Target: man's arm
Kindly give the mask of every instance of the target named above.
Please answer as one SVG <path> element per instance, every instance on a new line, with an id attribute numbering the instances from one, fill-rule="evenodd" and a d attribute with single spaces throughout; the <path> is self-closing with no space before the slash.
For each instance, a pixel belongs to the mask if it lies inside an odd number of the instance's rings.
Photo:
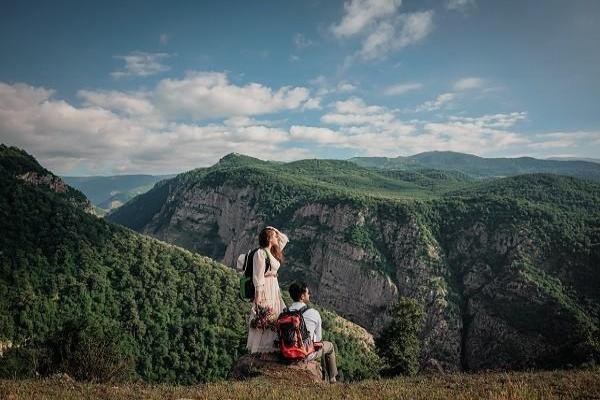
<path id="1" fill-rule="evenodd" d="M 316 315 L 317 323 L 317 325 L 315 330 L 314 339 L 315 342 L 321 342 L 322 340 L 322 322 L 320 314 L 319 315 L 318 311 L 314 310 Z"/>

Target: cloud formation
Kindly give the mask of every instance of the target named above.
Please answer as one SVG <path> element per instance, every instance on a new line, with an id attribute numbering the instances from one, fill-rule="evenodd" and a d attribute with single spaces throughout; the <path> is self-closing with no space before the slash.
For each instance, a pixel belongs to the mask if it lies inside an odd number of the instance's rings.
<path id="1" fill-rule="evenodd" d="M 526 112 L 496 113 L 476 116 L 460 115 L 437 116 L 435 120 L 401 120 L 398 111 L 379 105 L 369 104 L 360 97 L 354 96 L 327 104 L 317 126 L 294 120 L 286 127 L 288 121 L 259 120 L 249 114 L 223 112 L 221 107 L 211 107 L 213 100 L 196 98 L 192 103 L 201 108 L 204 100 L 217 115 L 230 114 L 225 118 L 207 121 L 181 120 L 154 97 L 158 89 L 131 92 L 82 90 L 77 93 L 82 104 L 78 105 L 57 98 L 54 90 L 23 84 L 0 83 L 0 132 L 3 143 L 22 147 L 40 159 L 45 166 L 59 174 L 75 171 L 79 174 L 160 173 L 178 172 L 212 164 L 228 152 L 237 152 L 265 159 L 285 161 L 313 157 L 316 150 L 346 149 L 350 154 L 393 157 L 432 150 L 450 150 L 491 156 L 530 154 L 538 157 L 600 151 L 600 131 L 557 132 L 525 134 L 514 129 L 529 117 Z M 215 80 L 221 86 L 235 86 L 234 93 L 247 87 L 234 85 L 221 76 L 194 76 L 181 79 L 194 81 L 190 89 L 212 87 Z M 281 99 L 275 94 L 280 91 L 254 83 L 262 90 L 243 92 L 248 95 L 258 93 L 258 98 L 270 100 L 275 104 L 294 104 L 302 109 L 302 102 Z M 179 94 L 187 93 L 189 82 L 185 82 Z M 252 104 L 248 110 L 259 112 Z M 199 83 L 193 80 L 201 78 L 207 81 Z"/>
<path id="2" fill-rule="evenodd" d="M 422 88 L 422 84 L 414 82 L 406 83 L 388 86 L 383 90 L 383 94 L 389 96 L 401 95 L 408 92 L 418 90 Z"/>
<path id="3" fill-rule="evenodd" d="M 389 53 L 419 42 L 425 38 L 433 29 L 433 10 L 400 14 L 399 9 L 402 3 L 400 0 L 351 0 L 344 3 L 344 14 L 340 22 L 331 26 L 331 30 L 335 37 L 342 39 L 357 36 L 362 36 L 361 47 L 356 55 L 365 60 L 371 60 L 383 58 Z"/>
<path id="4" fill-rule="evenodd" d="M 279 145 L 289 140 L 288 130 L 242 116 L 230 118 L 220 123 L 199 124 L 173 121 L 166 118 L 156 118 L 154 105 L 143 101 L 135 94 L 110 91 L 80 91 L 79 95 L 83 100 L 82 106 L 76 106 L 64 100 L 54 99 L 54 91 L 23 84 L 0 83 L 0 129 L 3 143 L 19 146 L 34 154 L 47 167 L 59 174 L 66 174 L 74 170 L 90 174 L 147 173 L 157 174 L 183 171 L 214 163 L 227 152 L 238 152 L 265 159 L 288 160 L 309 157 L 310 151 L 298 148 L 283 149 Z"/>
<path id="5" fill-rule="evenodd" d="M 251 83 L 241 86 L 230 83 L 225 73 L 217 72 L 191 72 L 181 79 L 165 79 L 160 81 L 154 92 L 154 98 L 162 112 L 172 116 L 190 117 L 198 120 L 202 119 L 243 115 L 257 115 L 273 113 L 285 110 L 299 109 L 303 107 L 309 109 L 318 108 L 318 102 L 310 98 L 310 92 L 307 88 L 286 86 L 275 90 L 258 83 Z"/>
<path id="6" fill-rule="evenodd" d="M 446 7 L 450 10 L 460 11 L 464 11 L 471 7 L 475 5 L 475 0 L 447 0 Z"/>
<path id="7" fill-rule="evenodd" d="M 138 51 L 134 51 L 126 55 L 117 55 L 113 58 L 121 59 L 125 61 L 124 70 L 111 72 L 111 76 L 116 79 L 133 76 L 144 77 L 157 74 L 161 72 L 169 71 L 170 67 L 162 63 L 163 60 L 171 56 L 166 53 L 150 53 Z"/>
<path id="8" fill-rule="evenodd" d="M 458 91 L 462 91 L 481 88 L 484 86 L 485 82 L 483 79 L 476 77 L 466 77 L 468 78 L 463 78 L 454 83 L 454 89 Z"/>
<path id="9" fill-rule="evenodd" d="M 448 104 L 455 99 L 455 93 L 444 93 L 439 95 L 433 100 L 427 101 L 420 105 L 415 109 L 416 112 L 433 111 L 437 110 L 443 107 Z"/>

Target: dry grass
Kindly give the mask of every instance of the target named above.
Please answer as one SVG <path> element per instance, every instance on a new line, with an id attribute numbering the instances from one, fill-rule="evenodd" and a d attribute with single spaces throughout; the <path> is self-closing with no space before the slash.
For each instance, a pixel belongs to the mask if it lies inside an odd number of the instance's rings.
<path id="1" fill-rule="evenodd" d="M 303 399 L 404 399 L 600 399 L 600 369 L 574 371 L 456 374 L 367 381 L 351 384 L 323 385 L 276 382 L 257 380 L 242 382 L 224 382 L 213 384 L 190 386 L 131 384 L 120 385 L 83 383 L 57 379 L 23 380 L 0 380 L 0 399 L 7 399 L 174 399 Z"/>

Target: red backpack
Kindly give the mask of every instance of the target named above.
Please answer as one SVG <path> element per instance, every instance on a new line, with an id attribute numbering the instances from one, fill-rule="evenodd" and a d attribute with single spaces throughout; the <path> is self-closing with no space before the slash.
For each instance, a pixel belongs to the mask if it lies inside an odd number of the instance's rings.
<path id="1" fill-rule="evenodd" d="M 276 322 L 276 327 L 279 338 L 278 341 L 280 350 L 283 357 L 292 361 L 298 361 L 304 359 L 311 353 L 315 351 L 314 343 L 304 322 L 303 313 L 310 308 L 305 306 L 298 310 L 290 310 L 287 308 L 280 314 Z"/>

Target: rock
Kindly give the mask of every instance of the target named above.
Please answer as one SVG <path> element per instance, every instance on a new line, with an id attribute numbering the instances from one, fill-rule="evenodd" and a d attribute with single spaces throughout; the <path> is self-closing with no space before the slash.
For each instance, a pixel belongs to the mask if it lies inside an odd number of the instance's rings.
<path id="1" fill-rule="evenodd" d="M 322 383 L 323 380 L 321 367 L 319 361 L 310 361 L 306 362 L 290 363 L 282 359 L 278 353 L 256 353 L 242 356 L 235 364 L 229 374 L 229 378 L 241 380 L 261 377 L 265 377 L 272 380 L 289 381 L 296 383 Z"/>

